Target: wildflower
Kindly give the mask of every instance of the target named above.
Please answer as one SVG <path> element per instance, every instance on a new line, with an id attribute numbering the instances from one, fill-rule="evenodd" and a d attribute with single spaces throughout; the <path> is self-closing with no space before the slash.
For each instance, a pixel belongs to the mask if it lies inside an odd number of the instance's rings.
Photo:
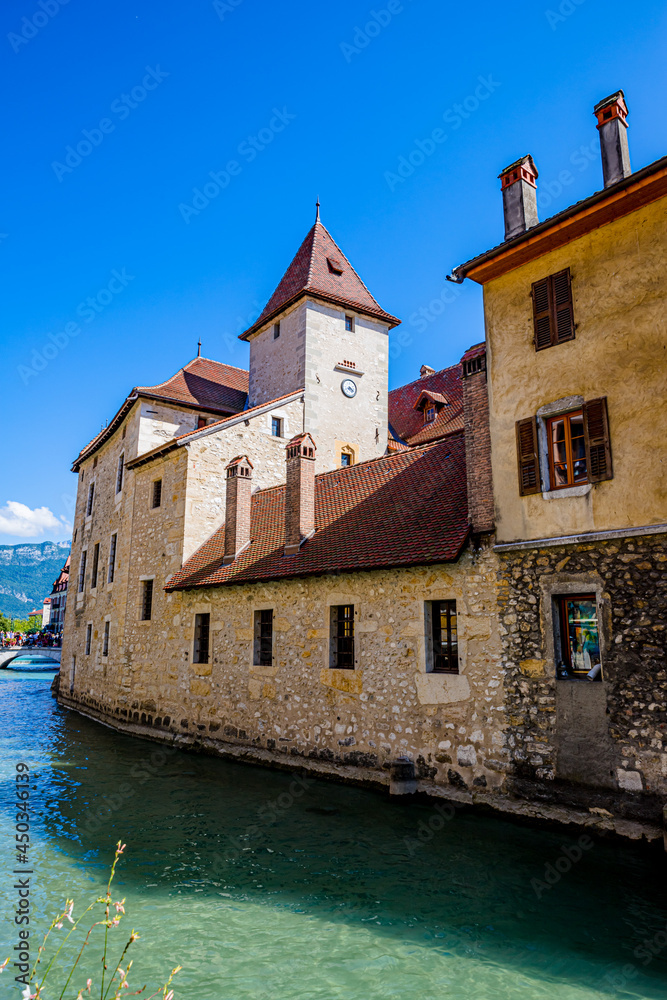
<path id="1" fill-rule="evenodd" d="M 69 920 L 70 923 L 74 924 L 75 922 L 72 916 L 73 910 L 74 901 L 70 899 L 69 905 L 63 915 L 65 917 Z"/>
<path id="2" fill-rule="evenodd" d="M 2 973 L 9 963 L 11 958 L 7 958 L 0 966 L 0 973 Z"/>
<path id="3" fill-rule="evenodd" d="M 90 993 L 91 988 L 92 984 L 92 979 L 90 978 L 87 979 L 87 985 L 86 983 L 88 993 Z"/>
<path id="4" fill-rule="evenodd" d="M 123 904 L 125 900 L 123 898 L 123 900 L 119 902 L 115 902 L 113 905 L 115 906 L 117 914 L 118 913 L 125 913 L 125 909 Z"/>

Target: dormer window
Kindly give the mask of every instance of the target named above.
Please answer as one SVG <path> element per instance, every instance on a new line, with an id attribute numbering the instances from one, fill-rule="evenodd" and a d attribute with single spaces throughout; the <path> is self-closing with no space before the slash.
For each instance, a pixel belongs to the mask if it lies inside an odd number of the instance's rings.
<path id="1" fill-rule="evenodd" d="M 327 261 L 328 267 L 330 272 L 336 275 L 341 275 L 343 271 L 344 264 L 338 259 L 330 257 L 327 257 Z"/>
<path id="2" fill-rule="evenodd" d="M 434 422 L 442 408 L 449 405 L 448 401 L 442 394 L 435 392 L 430 392 L 423 390 L 414 405 L 414 409 L 423 413 L 423 421 L 425 425 Z"/>
<path id="3" fill-rule="evenodd" d="M 435 419 L 436 415 L 436 409 L 434 404 L 424 407 L 424 423 L 427 424 L 431 422 Z"/>

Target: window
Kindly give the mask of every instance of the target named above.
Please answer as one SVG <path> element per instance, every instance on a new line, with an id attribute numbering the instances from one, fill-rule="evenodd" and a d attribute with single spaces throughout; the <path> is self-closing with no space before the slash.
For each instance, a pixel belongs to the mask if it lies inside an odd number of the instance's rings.
<path id="1" fill-rule="evenodd" d="M 484 354 L 482 354 L 477 357 L 463 361 L 463 377 L 467 378 L 486 370 L 486 359 Z"/>
<path id="2" fill-rule="evenodd" d="M 349 467 L 353 465 L 355 459 L 354 452 L 352 447 L 345 445 L 341 450 L 340 463 L 341 467 Z"/>
<path id="3" fill-rule="evenodd" d="M 429 628 L 430 647 L 431 653 L 429 667 L 432 672 L 459 674 L 456 600 L 442 600 L 438 601 L 427 602 L 427 624 Z"/>
<path id="4" fill-rule="evenodd" d="M 533 304 L 534 342 L 536 351 L 573 339 L 575 335 L 572 300 L 570 272 L 568 268 L 532 284 L 531 292 Z"/>
<path id="5" fill-rule="evenodd" d="M 127 425 L 124 425 L 122 431 L 122 438 L 124 441 L 126 434 Z"/>
<path id="6" fill-rule="evenodd" d="M 348 332 L 354 332 L 354 316 L 345 315 L 345 330 Z"/>
<path id="7" fill-rule="evenodd" d="M 196 429 L 200 429 L 206 426 L 206 418 L 202 416 L 198 416 L 197 420 Z"/>
<path id="8" fill-rule="evenodd" d="M 86 517 L 91 516 L 93 508 L 94 496 L 95 484 L 96 483 L 92 482 L 89 487 L 88 497 L 87 501 L 86 510 Z"/>
<path id="9" fill-rule="evenodd" d="M 273 325 L 273 339 L 275 340 L 279 338 L 280 334 L 280 320 Z"/>
<path id="10" fill-rule="evenodd" d="M 279 437 L 283 437 L 282 428 L 283 422 L 281 418 L 277 417 L 271 417 L 271 430 L 272 436 Z"/>
<path id="11" fill-rule="evenodd" d="M 209 663 L 209 646 L 210 614 L 208 613 L 195 615 L 195 628 L 193 658 L 193 663 Z"/>
<path id="12" fill-rule="evenodd" d="M 436 409 L 434 405 L 428 405 L 424 410 L 424 423 L 426 424 L 431 422 L 435 419 L 436 413 Z"/>
<path id="13" fill-rule="evenodd" d="M 254 665 L 269 666 L 273 663 L 273 609 L 265 610 L 255 611 L 254 616 Z"/>
<path id="14" fill-rule="evenodd" d="M 152 487 L 152 493 L 151 506 L 153 509 L 161 507 L 162 485 L 162 479 L 153 482 Z"/>
<path id="15" fill-rule="evenodd" d="M 107 620 L 104 625 L 103 639 L 102 654 L 104 657 L 108 656 L 109 648 L 110 622 Z"/>
<path id="16" fill-rule="evenodd" d="M 584 594 L 555 597 L 557 617 L 557 637 L 556 649 L 560 654 L 557 673 L 560 678 L 587 678 L 591 680 L 601 680 L 601 663 L 597 603 L 595 594 Z"/>
<path id="17" fill-rule="evenodd" d="M 115 533 L 111 536 L 110 545 L 108 571 L 108 583 L 113 583 L 115 572 L 116 551 L 117 543 L 117 534 Z"/>
<path id="18" fill-rule="evenodd" d="M 97 582 L 99 563 L 100 544 L 96 543 L 94 547 L 91 578 L 91 589 L 95 589 L 97 586 Z"/>
<path id="19" fill-rule="evenodd" d="M 349 605 L 331 606 L 330 639 L 330 667 L 341 669 L 354 669 L 355 661 L 354 616 L 354 605 Z"/>
<path id="20" fill-rule="evenodd" d="M 141 620 L 146 621 L 151 620 L 152 616 L 153 586 L 153 579 L 142 581 L 141 615 Z"/>
<path id="21" fill-rule="evenodd" d="M 124 453 L 120 454 L 118 461 L 116 483 L 116 489 L 115 491 L 117 495 L 122 489 L 123 484 L 124 462 Z"/>
<path id="22" fill-rule="evenodd" d="M 84 591 L 85 581 L 86 564 L 87 556 L 87 552 L 85 549 L 81 554 L 79 575 L 78 584 L 78 592 L 81 593 Z"/>
<path id="23" fill-rule="evenodd" d="M 92 630 L 92 624 L 87 624 L 86 628 L 85 651 L 85 655 L 90 655 L 91 650 Z"/>
<path id="24" fill-rule="evenodd" d="M 516 422 L 516 434 L 520 496 L 541 492 L 543 487 L 548 490 L 556 490 L 587 483 L 597 483 L 613 478 L 608 415 L 606 397 L 585 402 L 582 409 L 555 415 L 540 423 L 546 432 L 547 452 L 543 453 L 544 465 L 541 465 L 538 442 L 538 417 L 529 417 Z"/>
<path id="25" fill-rule="evenodd" d="M 583 411 L 570 412 L 547 420 L 547 431 L 549 451 L 550 484 L 552 489 L 559 489 L 587 482 L 587 472 L 583 417 Z"/>
<path id="26" fill-rule="evenodd" d="M 70 679 L 70 684 L 69 688 L 71 693 L 74 689 L 75 676 L 76 670 L 76 655 L 73 655 L 71 660 Z"/>

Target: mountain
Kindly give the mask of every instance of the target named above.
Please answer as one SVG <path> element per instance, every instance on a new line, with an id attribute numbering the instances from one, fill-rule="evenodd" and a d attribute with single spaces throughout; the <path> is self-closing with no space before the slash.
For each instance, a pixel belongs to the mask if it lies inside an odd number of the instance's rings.
<path id="1" fill-rule="evenodd" d="M 37 544 L 27 543 L 13 545 L 0 545 L 0 612 L 8 616 L 25 618 L 33 608 L 41 606 L 44 599 L 50 594 L 53 583 L 59 574 L 69 552 L 70 546 L 69 542 L 45 542 Z"/>

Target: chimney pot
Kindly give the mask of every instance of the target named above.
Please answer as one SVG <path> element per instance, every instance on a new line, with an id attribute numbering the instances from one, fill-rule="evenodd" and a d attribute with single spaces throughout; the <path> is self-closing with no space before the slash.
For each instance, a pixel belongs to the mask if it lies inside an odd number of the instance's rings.
<path id="1" fill-rule="evenodd" d="M 420 367 L 420 378 L 426 378 L 431 375 L 435 374 L 435 369 L 425 364 Z"/>
<path id="2" fill-rule="evenodd" d="M 500 174 L 505 228 L 505 241 L 524 232 L 538 223 L 536 183 L 538 172 L 531 155 L 526 155 L 505 168 Z"/>
<path id="3" fill-rule="evenodd" d="M 594 106 L 594 113 L 597 119 L 597 128 L 599 132 L 604 186 L 606 188 L 629 176 L 631 172 L 627 131 L 627 117 L 628 111 L 623 91 L 619 90 Z"/>
<path id="4" fill-rule="evenodd" d="M 286 556 L 296 555 L 304 542 L 315 533 L 314 491 L 316 446 L 310 434 L 304 432 L 290 440 L 286 447 L 285 519 L 285 543 L 284 552 Z"/>
<path id="5" fill-rule="evenodd" d="M 243 455 L 235 458 L 227 465 L 225 531 L 225 545 L 223 565 L 230 565 L 250 545 L 252 474 L 253 466 L 247 456 Z"/>

